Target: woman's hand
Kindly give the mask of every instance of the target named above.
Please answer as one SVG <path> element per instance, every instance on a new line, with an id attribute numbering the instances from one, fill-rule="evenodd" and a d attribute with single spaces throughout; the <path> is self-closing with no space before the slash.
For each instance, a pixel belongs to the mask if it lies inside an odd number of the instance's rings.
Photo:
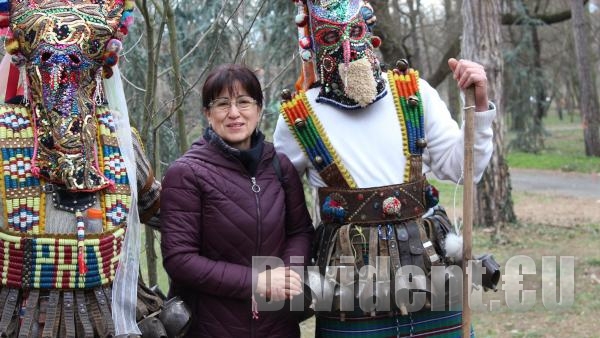
<path id="1" fill-rule="evenodd" d="M 279 267 L 274 269 L 264 271 L 258 274 L 258 279 L 256 291 L 260 296 L 269 300 L 278 301 L 282 301 L 286 299 L 291 299 L 295 296 L 300 294 L 303 292 L 302 281 L 300 275 L 288 267 Z"/>
<path id="2" fill-rule="evenodd" d="M 482 65 L 472 61 L 463 59 L 459 60 L 450 57 L 448 64 L 459 87 L 463 90 L 473 85 L 475 89 L 475 99 L 476 111 L 487 111 L 488 109 L 487 79 L 484 67 Z"/>

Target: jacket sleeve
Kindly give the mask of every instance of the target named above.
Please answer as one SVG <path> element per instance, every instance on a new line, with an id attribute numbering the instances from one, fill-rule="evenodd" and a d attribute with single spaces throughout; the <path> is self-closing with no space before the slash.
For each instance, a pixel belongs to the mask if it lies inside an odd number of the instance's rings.
<path id="1" fill-rule="evenodd" d="M 177 285 L 194 290 L 204 290 L 214 295 L 232 298 L 249 299 L 252 294 L 253 278 L 257 278 L 251 267 L 244 266 L 223 261 L 212 260 L 202 255 L 200 244 L 202 240 L 202 193 L 194 172 L 190 164 L 177 161 L 168 170 L 163 180 L 163 187 L 161 195 L 161 246 L 164 267 L 170 277 Z"/>
<path id="2" fill-rule="evenodd" d="M 426 81 L 420 79 L 419 86 L 423 102 L 425 129 L 427 141 L 427 148 L 423 155 L 424 166 L 424 173 L 430 170 L 440 179 L 446 179 L 457 182 L 461 179 L 464 155 L 464 145 L 463 128 L 459 128 L 457 124 L 452 118 L 445 103 L 441 99 L 437 91 L 430 86 Z M 493 132 L 491 126 L 496 114 L 495 106 L 491 105 L 491 109 L 484 112 L 476 112 L 475 120 L 474 169 L 475 182 L 480 180 L 493 152 L 493 146 L 492 142 Z"/>
<path id="3" fill-rule="evenodd" d="M 286 247 L 282 259 L 287 267 L 290 263 L 291 256 L 303 257 L 303 265 L 310 265 L 310 250 L 314 234 L 314 228 L 306 205 L 303 186 L 298 174 L 293 165 L 285 155 L 275 155 L 280 157 L 281 166 L 284 174 L 284 188 L 286 196 L 286 216 L 285 214 L 287 240 L 286 241 Z"/>

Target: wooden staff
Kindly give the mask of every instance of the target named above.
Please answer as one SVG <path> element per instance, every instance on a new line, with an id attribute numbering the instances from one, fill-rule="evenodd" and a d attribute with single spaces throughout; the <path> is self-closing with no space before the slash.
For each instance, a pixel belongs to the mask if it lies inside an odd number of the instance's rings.
<path id="1" fill-rule="evenodd" d="M 465 122 L 464 131 L 464 177 L 463 184 L 464 188 L 463 193 L 463 227 L 462 231 L 463 241 L 462 269 L 463 273 L 463 290 L 462 313 L 462 337 L 471 337 L 471 313 L 469 303 L 471 288 L 470 275 L 467 271 L 472 254 L 472 229 L 473 225 L 474 179 L 473 171 L 474 165 L 474 156 L 473 152 L 474 144 L 474 126 L 475 104 L 475 91 L 473 85 L 465 90 L 465 97 L 464 118 Z"/>

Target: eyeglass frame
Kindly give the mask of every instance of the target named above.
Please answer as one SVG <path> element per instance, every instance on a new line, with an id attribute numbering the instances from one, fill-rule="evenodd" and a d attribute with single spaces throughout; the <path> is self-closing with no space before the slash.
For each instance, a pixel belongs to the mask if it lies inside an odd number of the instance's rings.
<path id="1" fill-rule="evenodd" d="M 248 98 L 250 102 L 249 102 L 252 106 L 252 104 L 256 104 L 259 102 L 258 101 L 249 95 L 239 95 L 241 96 L 237 96 L 233 101 L 231 98 L 225 97 L 219 97 L 214 99 L 209 103 L 208 107 L 209 109 L 213 108 L 217 111 L 223 112 L 229 112 L 231 109 L 234 104 L 239 111 L 244 111 L 250 108 L 250 105 L 246 108 L 240 108 L 238 105 L 238 100 L 241 98 Z M 227 108 L 223 107 L 223 111 L 218 108 L 214 107 L 214 102 L 221 99 L 225 99 L 229 101 Z"/>

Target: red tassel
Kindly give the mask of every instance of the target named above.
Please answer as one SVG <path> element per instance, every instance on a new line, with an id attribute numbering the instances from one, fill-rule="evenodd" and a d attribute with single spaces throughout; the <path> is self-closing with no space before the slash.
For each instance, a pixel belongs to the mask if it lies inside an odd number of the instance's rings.
<path id="1" fill-rule="evenodd" d="M 41 177 L 40 176 L 40 168 L 36 166 L 32 166 L 30 170 L 32 175 L 37 178 Z"/>
<path id="2" fill-rule="evenodd" d="M 78 251 L 78 260 L 79 274 L 84 275 L 88 272 L 88 269 L 85 262 L 84 256 L 84 252 L 83 247 L 79 247 L 81 248 Z"/>

